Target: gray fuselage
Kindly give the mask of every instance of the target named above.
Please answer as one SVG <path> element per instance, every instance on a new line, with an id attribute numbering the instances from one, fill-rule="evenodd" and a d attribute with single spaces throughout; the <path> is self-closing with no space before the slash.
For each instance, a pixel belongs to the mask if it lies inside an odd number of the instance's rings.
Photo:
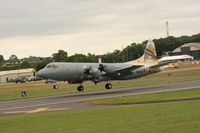
<path id="1" fill-rule="evenodd" d="M 102 63 L 103 66 L 107 66 L 104 68 L 107 70 L 103 71 L 100 71 L 99 68 L 99 63 L 72 63 L 58 62 L 54 62 L 49 64 L 44 68 L 42 69 L 38 72 L 38 76 L 44 78 L 44 79 L 60 81 L 67 81 L 72 84 L 75 83 L 81 83 L 88 80 L 95 82 L 107 81 L 114 80 L 125 80 L 137 78 L 145 75 L 149 74 L 149 68 L 141 67 L 133 70 L 127 73 L 123 73 L 117 72 L 116 74 L 116 70 L 117 70 L 130 67 L 132 66 L 131 64 L 121 63 Z M 88 70 L 88 73 L 86 73 L 86 70 Z M 105 73 L 105 71 L 108 72 L 110 73 Z"/>

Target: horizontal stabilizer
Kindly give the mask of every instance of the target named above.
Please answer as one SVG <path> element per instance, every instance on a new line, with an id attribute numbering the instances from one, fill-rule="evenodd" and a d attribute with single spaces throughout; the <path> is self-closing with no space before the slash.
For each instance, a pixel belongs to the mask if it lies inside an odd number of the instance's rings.
<path id="1" fill-rule="evenodd" d="M 162 62 L 164 63 L 160 63 L 156 65 L 149 67 L 152 68 L 159 68 L 165 66 L 169 64 L 169 62 Z"/>

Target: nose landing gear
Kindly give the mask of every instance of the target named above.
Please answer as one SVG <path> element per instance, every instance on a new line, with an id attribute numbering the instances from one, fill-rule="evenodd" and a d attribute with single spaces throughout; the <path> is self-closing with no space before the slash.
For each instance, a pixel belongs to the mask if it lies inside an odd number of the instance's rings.
<path id="1" fill-rule="evenodd" d="M 106 85 L 105 83 L 105 88 L 108 89 L 112 89 L 112 84 L 111 83 L 107 83 Z"/>
<path id="2" fill-rule="evenodd" d="M 81 92 L 85 89 L 84 88 L 83 85 L 79 85 L 77 88 L 78 91 Z"/>

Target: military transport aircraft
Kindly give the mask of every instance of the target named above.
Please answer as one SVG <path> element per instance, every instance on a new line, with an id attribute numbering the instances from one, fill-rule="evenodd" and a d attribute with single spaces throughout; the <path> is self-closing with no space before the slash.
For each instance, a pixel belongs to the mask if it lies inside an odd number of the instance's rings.
<path id="1" fill-rule="evenodd" d="M 149 40 L 144 51 L 144 52 L 143 56 L 142 56 L 136 60 L 131 61 L 123 63 L 76 63 L 58 62 L 54 62 L 47 65 L 37 73 L 37 76 L 47 80 L 56 81 L 66 81 L 70 84 L 80 84 L 77 88 L 78 91 L 83 91 L 84 89 L 83 85 L 82 84 L 83 82 L 89 80 L 95 83 L 96 84 L 99 82 L 103 81 L 107 81 L 105 85 L 106 90 L 107 89 L 112 89 L 112 84 L 108 81 L 114 80 L 127 80 L 137 78 L 142 76 L 160 71 L 160 64 L 158 64 L 155 46 L 154 42 L 151 40 Z M 54 89 L 58 89 L 58 85 L 55 83 L 53 87 Z"/>

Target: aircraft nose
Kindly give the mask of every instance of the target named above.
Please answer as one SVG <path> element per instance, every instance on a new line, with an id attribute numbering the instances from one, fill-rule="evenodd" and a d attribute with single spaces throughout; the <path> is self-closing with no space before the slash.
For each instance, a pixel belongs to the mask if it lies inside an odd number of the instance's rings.
<path id="1" fill-rule="evenodd" d="M 37 77 L 40 78 L 46 78 L 45 70 L 43 69 L 39 70 L 37 73 Z"/>

